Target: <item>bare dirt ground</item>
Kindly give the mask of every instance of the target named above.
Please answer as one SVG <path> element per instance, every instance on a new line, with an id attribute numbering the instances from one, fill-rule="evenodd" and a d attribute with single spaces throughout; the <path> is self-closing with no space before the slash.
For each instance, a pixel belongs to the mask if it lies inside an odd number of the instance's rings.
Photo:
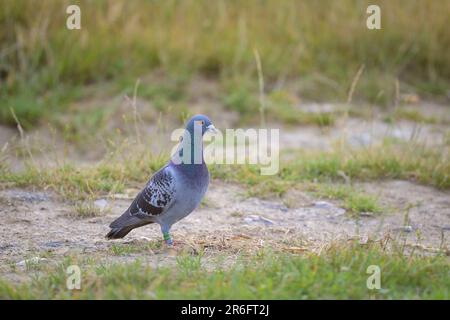
<path id="1" fill-rule="evenodd" d="M 282 200 L 263 200 L 244 196 L 245 190 L 238 186 L 213 181 L 203 205 L 192 214 L 174 226 L 172 230 L 176 246 L 194 251 L 202 250 L 207 255 L 226 253 L 234 255 L 246 248 L 275 247 L 284 251 L 297 253 L 306 250 L 319 250 L 322 246 L 335 240 L 356 239 L 362 243 L 387 237 L 404 240 L 406 245 L 432 253 L 449 246 L 450 218 L 450 194 L 404 181 L 390 181 L 361 184 L 362 188 L 379 196 L 381 201 L 390 207 L 390 212 L 374 215 L 363 215 L 359 218 L 353 218 L 335 203 L 320 200 L 299 191 L 293 191 L 297 201 L 294 207 L 287 207 Z M 8 270 L 8 265 L 24 266 L 24 261 L 51 254 L 50 260 L 57 261 L 73 253 L 99 256 L 109 261 L 127 261 L 142 258 L 155 265 L 174 262 L 164 248 L 120 255 L 113 255 L 110 248 L 115 244 L 149 242 L 157 243 L 162 240 L 158 225 L 151 225 L 134 230 L 124 240 L 108 241 L 104 239 L 109 223 L 126 209 L 130 202 L 134 191 L 130 190 L 130 199 L 122 195 L 116 195 L 122 199 L 106 198 L 106 206 L 101 216 L 90 218 L 79 218 L 72 215 L 74 208 L 51 193 L 13 189 L 0 192 L 1 206 L 0 213 L 2 221 L 0 228 L 0 262 L 4 273 Z"/>
<path id="2" fill-rule="evenodd" d="M 376 196 L 386 209 L 382 214 L 362 214 L 358 217 L 351 216 L 336 202 L 322 200 L 299 190 L 291 190 L 284 198 L 265 200 L 245 196 L 246 190 L 237 185 L 227 184 L 217 180 L 211 182 L 206 198 L 201 207 L 189 216 L 172 227 L 173 237 L 180 247 L 196 252 L 201 250 L 207 256 L 226 252 L 230 258 L 249 248 L 276 247 L 284 251 L 296 253 L 306 250 L 319 250 L 325 245 L 335 240 L 356 239 L 362 243 L 386 237 L 400 239 L 407 245 L 431 254 L 450 245 L 450 192 L 405 181 L 379 181 L 356 184 L 358 188 Z M 42 190 L 7 188 L 3 187 L 0 193 L 0 274 L 14 279 L 15 275 L 9 271 L 11 266 L 25 266 L 25 261 L 44 257 L 48 260 L 57 261 L 68 255 L 76 253 L 86 256 L 94 255 L 108 261 L 128 261 L 141 258 L 155 265 L 173 263 L 174 259 L 163 247 L 121 254 L 112 254 L 112 245 L 126 243 L 162 243 L 160 230 L 156 224 L 134 230 L 123 240 L 112 242 L 103 238 L 108 230 L 108 224 L 125 210 L 138 190 L 128 190 L 126 194 L 114 195 L 97 202 L 103 208 L 99 217 L 81 218 L 74 215 L 74 205 L 50 192 Z M 339 123 L 332 128 L 324 129 L 308 126 L 280 130 L 280 148 L 285 149 L 313 149 L 324 150 L 330 148 L 333 142 L 344 134 L 348 142 L 363 147 L 389 137 L 405 140 L 418 139 L 430 144 L 441 142 L 448 134 L 448 128 L 438 125 L 418 124 L 406 121 L 388 124 L 380 120 L 367 121 L 349 118 L 345 124 Z M 1 144 L 17 145 L 20 141 L 17 131 L 6 127 L 0 127 Z M 50 138 L 42 139 L 43 135 L 49 137 L 48 133 L 34 132 L 30 138 L 47 145 L 54 144 Z M 8 161 L 16 163 L 18 170 L 22 165 L 19 158 L 9 158 Z M 95 156 L 89 156 L 81 160 L 88 164 L 92 162 Z M 155 133 L 156 127 L 146 129 L 147 134 Z M 442 108 L 436 106 L 433 112 L 442 112 Z M 235 121 L 230 118 L 225 123 Z"/>

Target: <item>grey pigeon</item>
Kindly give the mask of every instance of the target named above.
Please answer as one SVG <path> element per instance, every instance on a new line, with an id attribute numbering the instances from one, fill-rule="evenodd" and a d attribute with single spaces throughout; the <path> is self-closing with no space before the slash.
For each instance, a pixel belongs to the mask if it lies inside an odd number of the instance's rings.
<path id="1" fill-rule="evenodd" d="M 136 197 L 127 210 L 118 218 L 110 224 L 111 231 L 105 237 L 111 239 L 124 238 L 132 229 L 153 223 L 159 223 L 165 242 L 171 247 L 173 243 L 170 233 L 171 226 L 178 221 L 191 213 L 200 203 L 207 190 L 209 182 L 209 173 L 203 157 L 203 144 L 202 139 L 205 132 L 209 131 L 217 132 L 209 118 L 203 115 L 196 115 L 189 120 L 178 148 L 168 163 L 153 175 L 143 189 Z"/>

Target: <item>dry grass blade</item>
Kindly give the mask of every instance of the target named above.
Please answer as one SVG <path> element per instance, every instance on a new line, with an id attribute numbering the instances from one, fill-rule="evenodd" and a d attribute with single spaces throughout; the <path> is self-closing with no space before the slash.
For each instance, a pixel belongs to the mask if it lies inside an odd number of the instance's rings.
<path id="1" fill-rule="evenodd" d="M 361 65 L 354 77 L 351 84 L 347 97 L 347 104 L 350 104 L 352 101 L 355 89 L 358 82 L 365 68 L 365 64 Z"/>
<path id="2" fill-rule="evenodd" d="M 259 107 L 260 115 L 260 123 L 261 127 L 265 127 L 266 126 L 266 122 L 265 115 L 266 105 L 264 91 L 264 81 L 260 56 L 258 50 L 255 48 L 253 51 L 256 63 L 258 75 L 259 93 L 259 97 L 260 109 Z"/>

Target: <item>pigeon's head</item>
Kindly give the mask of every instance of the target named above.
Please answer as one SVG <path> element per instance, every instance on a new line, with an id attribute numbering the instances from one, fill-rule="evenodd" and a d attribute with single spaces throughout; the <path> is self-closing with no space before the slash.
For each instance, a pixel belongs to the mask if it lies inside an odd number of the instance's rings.
<path id="1" fill-rule="evenodd" d="M 211 121 L 207 116 L 199 114 L 194 116 L 187 122 L 186 128 L 191 134 L 194 133 L 197 129 L 200 133 L 200 129 L 202 135 L 208 132 L 216 133 L 218 131 L 217 130 L 214 126 Z"/>

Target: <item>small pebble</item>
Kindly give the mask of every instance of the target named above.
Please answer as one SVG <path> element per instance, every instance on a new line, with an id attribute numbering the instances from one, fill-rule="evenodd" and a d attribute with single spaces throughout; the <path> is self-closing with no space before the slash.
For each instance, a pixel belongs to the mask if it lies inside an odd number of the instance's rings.
<path id="1" fill-rule="evenodd" d="M 324 201 L 316 201 L 318 202 L 314 202 L 314 207 L 324 209 L 330 209 L 335 207 L 334 205 L 328 202 Z"/>
<path id="2" fill-rule="evenodd" d="M 100 211 L 104 211 L 106 208 L 108 204 L 107 200 L 103 199 L 99 199 L 95 201 L 94 200 L 94 205 L 100 209 Z"/>
<path id="3" fill-rule="evenodd" d="M 250 215 L 246 217 L 245 216 L 244 221 L 248 223 L 261 222 L 266 225 L 273 225 L 274 223 L 273 221 L 267 218 L 262 217 L 258 215 Z"/>

